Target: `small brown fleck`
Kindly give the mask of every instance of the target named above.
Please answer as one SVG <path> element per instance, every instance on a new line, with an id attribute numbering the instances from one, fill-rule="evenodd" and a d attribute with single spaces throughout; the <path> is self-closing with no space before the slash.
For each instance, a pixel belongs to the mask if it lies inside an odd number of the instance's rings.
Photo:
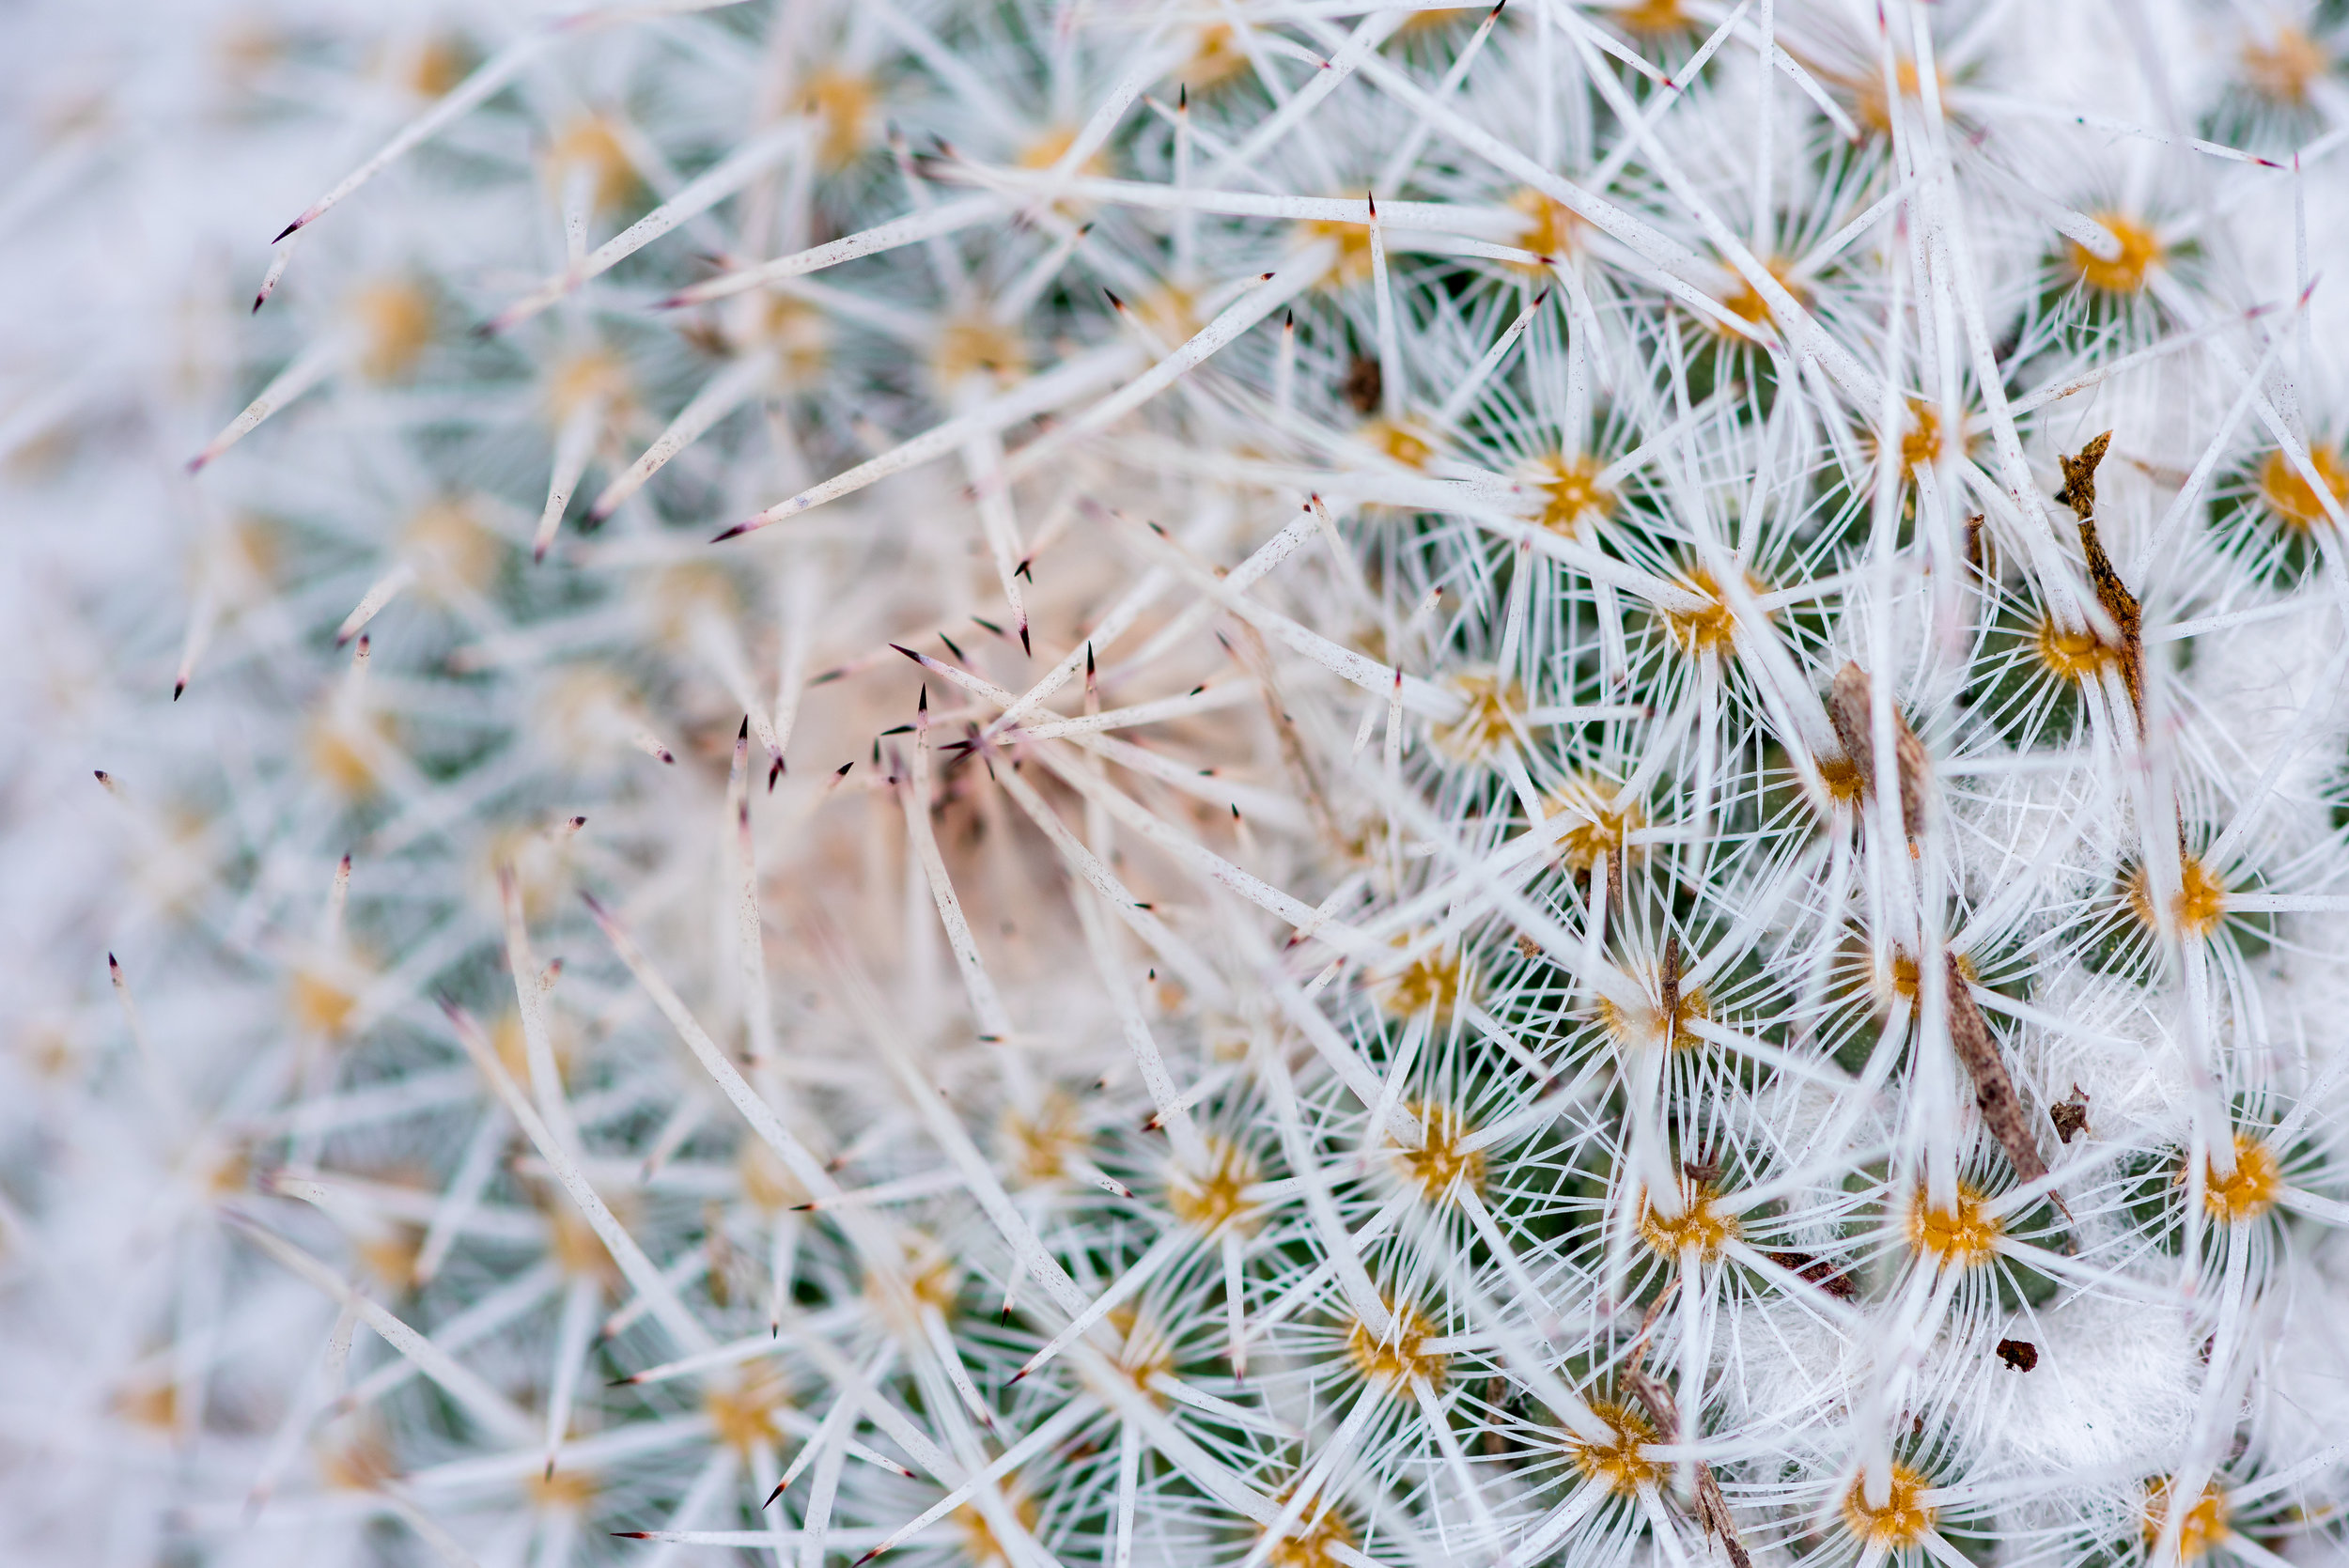
<path id="1" fill-rule="evenodd" d="M 2011 1339 L 2002 1339 L 1997 1346 L 1997 1354 L 2007 1366 L 2019 1372 L 2028 1373 L 2035 1368 L 2039 1354 L 2033 1343 Z"/>
<path id="2" fill-rule="evenodd" d="M 1341 387 L 1343 396 L 1357 413 L 1367 416 L 1379 407 L 1383 392 L 1383 380 L 1380 364 L 1376 358 L 1358 355 L 1352 359 Z"/>
<path id="3" fill-rule="evenodd" d="M 1515 937 L 1515 944 L 1518 952 L 1528 959 L 1535 959 L 1541 956 L 1543 951 L 1539 943 L 1526 934 L 1520 933 Z"/>
<path id="4" fill-rule="evenodd" d="M 2087 1131 L 2087 1106 L 2089 1095 L 2075 1082 L 2070 1096 L 2050 1106 L 2049 1114 L 2061 1141 L 2068 1145 L 2075 1136 Z"/>
<path id="5" fill-rule="evenodd" d="M 1851 1300 L 1857 1297 L 1859 1289 L 1848 1274 L 1830 1261 L 1795 1250 L 1774 1250 L 1763 1254 L 1770 1260 L 1839 1299 Z"/>

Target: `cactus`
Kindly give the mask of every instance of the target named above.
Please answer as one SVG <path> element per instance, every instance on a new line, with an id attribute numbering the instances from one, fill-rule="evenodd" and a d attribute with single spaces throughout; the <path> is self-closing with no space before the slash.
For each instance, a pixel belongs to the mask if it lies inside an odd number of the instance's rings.
<path id="1" fill-rule="evenodd" d="M 2338 955 L 2349 908 L 2343 439 L 2321 257 L 2340 209 L 2340 20 L 2161 1 L 2123 14 L 1973 4 L 1410 7 L 609 2 L 550 22 L 410 8 L 185 14 L 115 49 L 145 70 L 49 137 L 21 197 L 53 235 L 23 292 L 90 303 L 86 322 L 27 324 L 11 489 L 57 582 L 22 649 L 54 694 L 24 710 L 29 754 L 89 756 L 106 798 L 28 788 L 11 853 L 71 872 L 34 922 L 1 1215 L 14 1499 L 39 1560 L 1078 1564 L 2313 1563 L 2340 1555 L 2349 1421 Z M 196 275 L 122 232 L 120 214 L 169 190 Z M 70 54 L 130 24 L 60 11 L 40 23 Z M 178 364 L 148 326 L 199 322 Z"/>

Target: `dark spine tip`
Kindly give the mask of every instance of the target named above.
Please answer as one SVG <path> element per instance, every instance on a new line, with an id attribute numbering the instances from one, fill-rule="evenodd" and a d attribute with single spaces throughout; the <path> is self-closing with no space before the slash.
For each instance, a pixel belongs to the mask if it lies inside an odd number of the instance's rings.
<path id="1" fill-rule="evenodd" d="M 300 217 L 288 224 L 273 237 L 271 242 L 273 245 L 284 241 L 303 226 L 305 220 Z"/>
<path id="2" fill-rule="evenodd" d="M 835 778 L 844 778 L 854 766 L 853 758 L 850 761 L 843 764 L 835 771 Z"/>
<path id="3" fill-rule="evenodd" d="M 175 703 L 179 700 L 186 688 L 186 681 L 176 681 L 173 688 L 173 699 Z"/>
<path id="4" fill-rule="evenodd" d="M 723 531 L 712 538 L 711 543 L 723 543 L 749 532 L 752 526 L 748 523 L 739 523 Z"/>
<path id="5" fill-rule="evenodd" d="M 1019 637 L 1024 656 L 1033 657 L 1032 644 L 1029 629 L 1024 622 L 1019 629 Z"/>
<path id="6" fill-rule="evenodd" d="M 750 727 L 749 716 L 746 714 L 741 721 L 738 731 L 737 741 L 739 745 L 747 740 Z"/>

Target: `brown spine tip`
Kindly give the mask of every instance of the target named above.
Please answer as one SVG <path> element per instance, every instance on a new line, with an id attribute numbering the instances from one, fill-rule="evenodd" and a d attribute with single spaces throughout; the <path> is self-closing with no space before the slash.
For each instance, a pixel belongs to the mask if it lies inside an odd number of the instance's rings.
<path id="1" fill-rule="evenodd" d="M 755 524 L 752 522 L 743 522 L 731 526 L 713 536 L 711 543 L 723 543 L 747 533 L 753 530 Z"/>
<path id="2" fill-rule="evenodd" d="M 281 242 L 303 226 L 306 219 L 302 216 L 288 224 L 274 236 L 271 241 L 272 245 Z"/>
<path id="3" fill-rule="evenodd" d="M 1997 1041 L 1970 993 L 1970 984 L 1957 955 L 1945 953 L 1950 1033 L 1952 1048 L 1971 1079 L 1983 1121 L 2009 1157 L 2019 1178 L 2029 1183 L 2047 1174 Z"/>
<path id="4" fill-rule="evenodd" d="M 2089 441 L 2077 455 L 2059 455 L 2059 463 L 2064 477 L 2064 487 L 2057 492 L 2056 501 L 2069 506 L 2081 520 L 2092 518 L 2095 500 L 2095 474 L 2109 446 L 2112 431 L 2108 430 Z"/>
<path id="5" fill-rule="evenodd" d="M 2140 603 L 2125 583 L 2103 546 L 2092 516 L 2095 500 L 2094 475 L 2108 447 L 2112 432 L 2108 430 L 2088 442 L 2077 457 L 2059 456 L 2066 484 L 2056 499 L 2068 505 L 2076 514 L 2091 579 L 2099 602 L 2115 624 L 2121 637 L 2122 675 L 2139 727 L 2143 720 L 2143 656 Z"/>

